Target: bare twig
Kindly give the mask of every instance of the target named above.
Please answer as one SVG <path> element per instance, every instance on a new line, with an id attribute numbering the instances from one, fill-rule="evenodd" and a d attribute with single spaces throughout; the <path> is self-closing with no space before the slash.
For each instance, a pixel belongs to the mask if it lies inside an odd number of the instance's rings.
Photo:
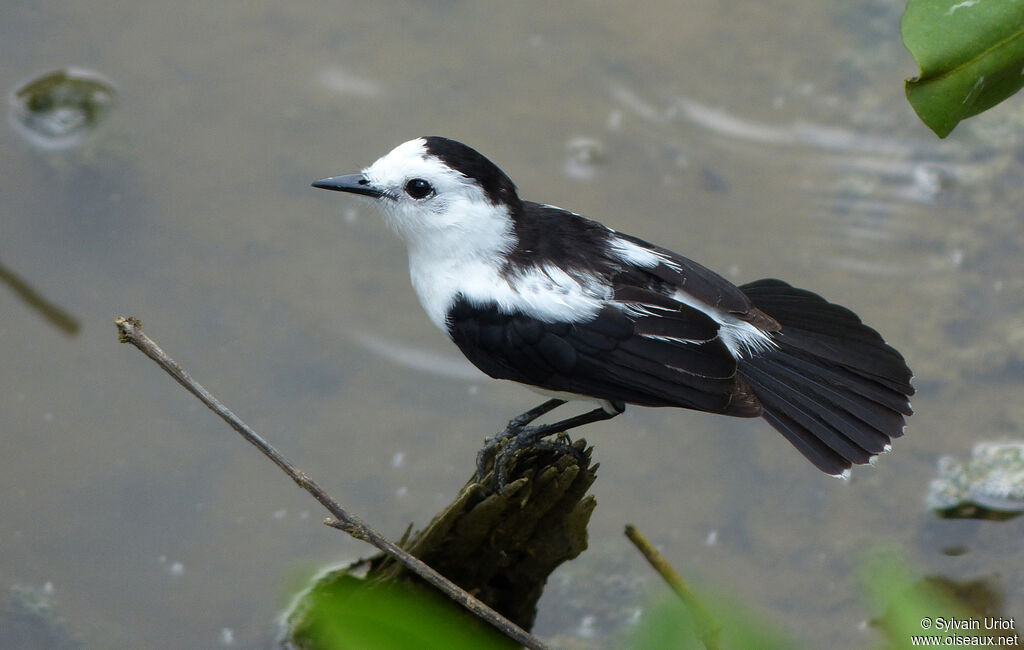
<path id="1" fill-rule="evenodd" d="M 365 524 L 357 517 L 348 513 L 309 476 L 295 468 L 286 458 L 222 404 L 162 350 L 141 330 L 141 322 L 133 317 L 120 317 L 115 320 L 121 342 L 130 343 L 149 357 L 178 382 L 269 458 L 300 486 L 314 496 L 334 517 L 323 522 L 342 530 L 353 537 L 369 543 L 396 560 L 478 617 L 484 620 L 515 641 L 531 649 L 544 650 L 548 647 L 540 640 L 514 624 L 376 531 Z"/>
<path id="2" fill-rule="evenodd" d="M 626 524 L 625 529 L 625 534 L 652 566 L 661 576 L 682 601 L 693 617 L 695 626 L 694 631 L 707 650 L 720 650 L 721 646 L 719 640 L 720 626 L 698 598 L 689 588 L 681 577 L 652 544 L 631 524 Z"/>

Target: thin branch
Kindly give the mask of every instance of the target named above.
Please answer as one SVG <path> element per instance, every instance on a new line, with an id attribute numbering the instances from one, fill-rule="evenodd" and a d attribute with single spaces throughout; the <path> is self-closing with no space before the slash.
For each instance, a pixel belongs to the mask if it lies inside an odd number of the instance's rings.
<path id="1" fill-rule="evenodd" d="M 626 524 L 625 529 L 625 534 L 650 564 L 661 576 L 682 601 L 685 607 L 690 611 L 695 623 L 695 633 L 702 642 L 707 650 L 720 650 L 721 646 L 719 640 L 720 626 L 703 604 L 689 588 L 681 577 L 652 544 L 631 524 Z"/>
<path id="2" fill-rule="evenodd" d="M 26 281 L 11 270 L 0 264 L 0 282 L 6 284 L 31 308 L 41 315 L 48 322 L 62 331 L 69 336 L 75 336 L 80 328 L 80 323 L 75 317 L 57 305 L 47 300 Z"/>
<path id="3" fill-rule="evenodd" d="M 195 396 L 271 460 L 300 486 L 314 496 L 334 517 L 324 522 L 376 547 L 443 592 L 450 598 L 515 641 L 531 649 L 544 650 L 548 648 L 543 642 L 511 622 L 428 566 L 346 511 L 310 477 L 297 469 L 278 451 L 242 421 L 196 381 L 178 364 L 165 353 L 141 330 L 141 322 L 133 317 L 120 317 L 115 320 L 121 342 L 132 344 L 156 363 L 189 392 Z"/>

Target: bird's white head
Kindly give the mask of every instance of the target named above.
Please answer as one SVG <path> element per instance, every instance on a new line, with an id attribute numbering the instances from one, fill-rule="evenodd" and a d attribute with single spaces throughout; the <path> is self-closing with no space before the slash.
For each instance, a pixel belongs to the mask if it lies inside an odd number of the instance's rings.
<path id="1" fill-rule="evenodd" d="M 487 255 L 506 250 L 514 243 L 512 234 L 514 213 L 518 210 L 519 202 L 513 183 L 499 168 L 470 147 L 446 138 L 433 136 L 414 139 L 401 144 L 358 174 L 352 174 L 327 178 L 313 183 L 314 187 L 358 194 L 372 198 L 390 225 L 409 245 L 410 249 L 428 247 L 434 255 L 477 253 Z"/>
<path id="2" fill-rule="evenodd" d="M 458 295 L 481 299 L 515 292 L 499 272 L 507 255 L 516 245 L 515 220 L 522 207 L 512 181 L 495 165 L 470 147 L 449 139 L 433 136 L 411 140 L 400 145 L 359 173 L 327 178 L 313 183 L 314 187 L 357 194 L 372 199 L 392 228 L 405 240 L 408 249 L 411 281 L 421 303 L 431 319 L 440 329 L 446 330 L 446 313 Z"/>

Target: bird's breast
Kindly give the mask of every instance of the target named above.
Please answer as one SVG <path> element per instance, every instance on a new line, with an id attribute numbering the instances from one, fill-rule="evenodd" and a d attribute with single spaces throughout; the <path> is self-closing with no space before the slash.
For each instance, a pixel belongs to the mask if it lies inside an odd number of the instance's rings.
<path id="1" fill-rule="evenodd" d="M 494 304 L 501 312 L 508 314 L 520 313 L 547 322 L 576 322 L 591 320 L 612 297 L 612 288 L 598 278 L 574 275 L 551 265 L 510 268 L 498 259 L 463 259 L 433 255 L 410 255 L 410 274 L 413 287 L 424 309 L 434 324 L 444 331 L 447 327 L 446 320 L 447 313 L 459 296 L 476 305 Z"/>

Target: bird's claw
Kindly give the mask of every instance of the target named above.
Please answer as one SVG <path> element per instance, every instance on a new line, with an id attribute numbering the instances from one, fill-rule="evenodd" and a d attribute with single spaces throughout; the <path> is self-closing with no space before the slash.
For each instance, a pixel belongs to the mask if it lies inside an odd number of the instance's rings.
<path id="1" fill-rule="evenodd" d="M 514 469 L 516 457 L 525 450 L 548 451 L 559 454 L 571 453 L 581 466 L 585 466 L 587 461 L 585 454 L 574 446 L 567 433 L 561 432 L 557 434 L 557 440 L 544 440 L 550 433 L 545 427 L 525 426 L 520 417 L 512 420 L 506 430 L 487 440 L 477 456 L 477 468 L 475 480 L 482 483 L 487 476 L 489 461 L 493 461 L 493 474 L 492 478 L 494 490 L 504 496 L 510 472 Z"/>

